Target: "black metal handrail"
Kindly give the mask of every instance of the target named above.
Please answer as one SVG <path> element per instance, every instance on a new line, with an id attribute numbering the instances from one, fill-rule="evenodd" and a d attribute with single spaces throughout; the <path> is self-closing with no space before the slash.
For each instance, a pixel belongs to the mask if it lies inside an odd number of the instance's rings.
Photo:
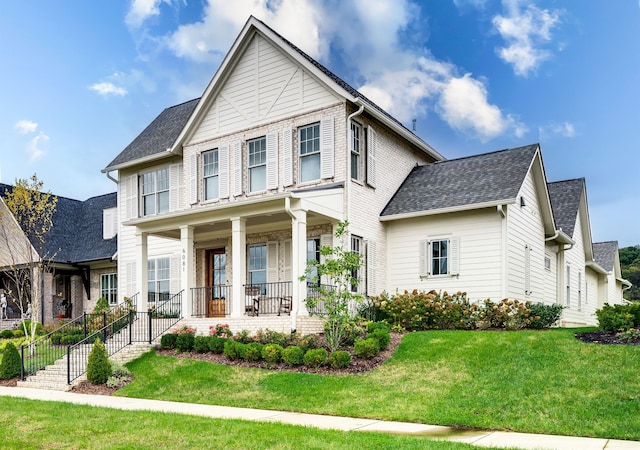
<path id="1" fill-rule="evenodd" d="M 245 296 L 244 305 L 246 315 L 256 316 L 266 314 L 276 314 L 278 315 L 290 313 L 292 302 L 292 282 L 273 282 L 271 283 L 256 283 L 244 285 Z"/>
<path id="2" fill-rule="evenodd" d="M 228 285 L 213 285 L 215 286 L 197 287 L 191 289 L 192 316 L 197 317 L 220 317 L 229 315 L 233 312 L 232 291 L 232 286 Z"/>

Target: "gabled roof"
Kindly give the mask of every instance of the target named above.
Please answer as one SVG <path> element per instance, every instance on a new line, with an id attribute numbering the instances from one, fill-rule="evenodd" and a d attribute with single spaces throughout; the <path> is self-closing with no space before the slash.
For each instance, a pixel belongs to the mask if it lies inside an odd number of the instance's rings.
<path id="1" fill-rule="evenodd" d="M 608 272 L 613 272 L 615 267 L 615 261 L 618 250 L 618 241 L 609 241 L 607 242 L 593 243 L 594 261 Z"/>
<path id="2" fill-rule="evenodd" d="M 45 255 L 53 255 L 53 261 L 61 263 L 82 263 L 104 259 L 110 260 L 117 251 L 117 237 L 107 240 L 103 239 L 103 209 L 117 207 L 117 193 L 111 193 L 90 198 L 84 201 L 58 196 L 56 207 L 52 220 L 53 224 L 45 243 Z M 12 186 L 0 183 L 0 196 L 4 196 L 14 188 Z"/>
<path id="3" fill-rule="evenodd" d="M 199 98 L 187 102 L 167 108 L 159 115 L 102 171 L 104 172 L 117 169 L 118 167 L 131 161 L 142 160 L 160 154 L 164 153 L 171 149 L 197 105 Z"/>
<path id="4" fill-rule="evenodd" d="M 482 206 L 492 206 L 514 202 L 537 153 L 539 148 L 538 143 L 526 146 L 451 160 L 415 167 L 405 180 L 381 213 L 381 217 L 411 214 L 420 212 L 446 210 L 455 208 L 462 209 L 470 209 Z"/>
<path id="5" fill-rule="evenodd" d="M 576 220 L 580 205 L 580 201 L 585 187 L 585 178 L 569 180 L 548 183 L 548 188 L 552 207 L 557 226 L 568 236 L 573 237 Z"/>
<path id="6" fill-rule="evenodd" d="M 320 80 L 338 96 L 359 105 L 363 105 L 366 111 L 436 160 L 446 159 L 429 145 L 381 108 L 324 66 L 287 40 L 263 22 L 250 16 L 201 97 L 166 109 L 128 146 L 101 172 L 109 172 L 139 161 L 152 160 L 181 153 L 183 144 L 189 132 L 206 112 L 211 100 L 216 94 L 227 76 L 233 69 L 235 61 L 240 57 L 245 47 L 255 33 L 259 33 L 304 67 L 314 76 Z"/>

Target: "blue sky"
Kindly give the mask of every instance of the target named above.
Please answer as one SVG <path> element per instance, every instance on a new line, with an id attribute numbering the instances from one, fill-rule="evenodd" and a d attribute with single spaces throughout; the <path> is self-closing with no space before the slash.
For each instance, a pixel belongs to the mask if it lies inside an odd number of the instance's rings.
<path id="1" fill-rule="evenodd" d="M 390 112 L 410 128 L 415 117 L 418 134 L 448 159 L 539 142 L 549 181 L 586 177 L 594 241 L 618 240 L 622 246 L 639 244 L 640 136 L 640 0 L 535 0 L 329 1 L 305 0 L 138 0 L 128 1 L 106 0 L 41 2 L 6 0 L 0 16 L 0 154 L 1 182 L 10 183 L 35 173 L 53 193 L 79 199 L 114 191 L 116 186 L 100 172 L 163 108 L 200 96 L 249 15 L 254 14 Z"/>

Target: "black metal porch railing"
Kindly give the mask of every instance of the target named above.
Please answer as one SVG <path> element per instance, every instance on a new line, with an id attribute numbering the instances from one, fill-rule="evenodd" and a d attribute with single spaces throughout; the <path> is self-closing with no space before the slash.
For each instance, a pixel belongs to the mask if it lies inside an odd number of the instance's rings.
<path id="1" fill-rule="evenodd" d="M 245 296 L 244 306 L 245 310 L 244 313 L 251 316 L 275 314 L 279 315 L 284 314 L 289 314 L 292 306 L 292 282 L 275 282 L 273 283 L 259 283 L 249 284 L 244 286 Z"/>
<path id="2" fill-rule="evenodd" d="M 69 384 L 85 373 L 89 354 L 93 347 L 93 343 L 99 337 L 104 343 L 109 357 L 135 342 L 151 342 L 178 322 L 182 318 L 181 309 L 182 296 L 183 290 L 163 302 L 149 308 L 148 312 L 136 312 L 129 310 L 123 315 L 115 319 L 74 345 L 69 345 L 66 350 L 67 358 L 67 383 Z"/>
<path id="3" fill-rule="evenodd" d="M 228 285 L 215 285 L 213 286 L 192 288 L 191 293 L 192 315 L 195 317 L 223 317 L 231 314 L 233 305 L 232 298 L 232 287 Z"/>

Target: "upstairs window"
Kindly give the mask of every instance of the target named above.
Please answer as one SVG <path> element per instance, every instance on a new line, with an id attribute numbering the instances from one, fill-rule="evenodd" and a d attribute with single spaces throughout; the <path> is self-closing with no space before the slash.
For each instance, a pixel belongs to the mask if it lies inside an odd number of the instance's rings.
<path id="1" fill-rule="evenodd" d="M 247 142 L 248 148 L 249 191 L 252 192 L 262 191 L 266 189 L 266 161 L 267 157 L 266 152 L 266 138 L 262 137 Z"/>
<path id="2" fill-rule="evenodd" d="M 217 199 L 220 195 L 219 188 L 219 154 L 218 149 L 215 149 L 202 153 L 203 168 L 203 177 L 204 199 L 207 200 Z"/>
<path id="3" fill-rule="evenodd" d="M 302 127 L 299 130 L 300 168 L 300 182 L 306 182 L 320 179 L 321 165 L 320 142 L 320 124 L 316 123 L 308 126 Z"/>
<path id="4" fill-rule="evenodd" d="M 146 173 L 142 175 L 142 198 L 143 216 L 149 216 L 169 211 L 170 198 L 169 187 L 169 170 L 166 168 Z"/>
<path id="5" fill-rule="evenodd" d="M 361 125 L 356 122 L 351 122 L 351 178 L 355 180 L 361 180 L 361 160 L 363 145 L 363 130 Z"/>

